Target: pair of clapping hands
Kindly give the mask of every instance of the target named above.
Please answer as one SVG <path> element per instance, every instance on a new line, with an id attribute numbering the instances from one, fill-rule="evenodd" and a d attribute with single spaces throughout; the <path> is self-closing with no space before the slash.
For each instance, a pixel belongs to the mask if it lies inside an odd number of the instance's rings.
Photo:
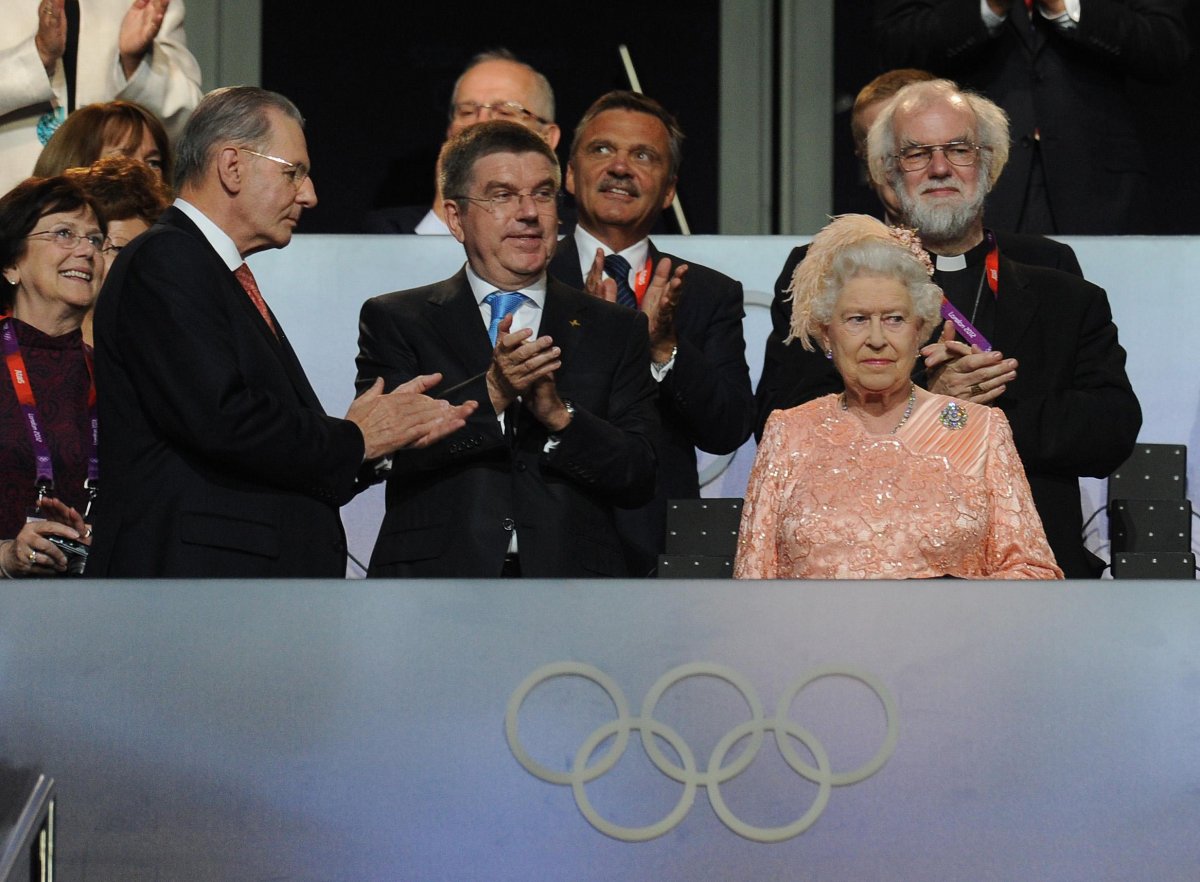
<path id="1" fill-rule="evenodd" d="M 981 404 L 989 404 L 1001 396 L 1016 377 L 1017 361 L 1012 358 L 1006 358 L 997 350 L 986 351 L 955 339 L 955 329 L 952 322 L 945 321 L 939 340 L 922 348 L 919 353 L 925 358 L 929 391 Z"/>
<path id="2" fill-rule="evenodd" d="M 159 32 L 170 0 L 133 0 L 120 25 L 118 40 L 118 49 L 122 69 L 127 79 L 133 75 L 144 56 L 150 51 Z M 42 62 L 48 73 L 52 73 L 66 49 L 67 25 L 64 0 L 39 0 L 38 30 L 35 36 L 35 44 Z"/>
<path id="3" fill-rule="evenodd" d="M 520 398 L 534 417 L 552 433 L 560 432 L 570 423 L 571 413 L 558 395 L 554 374 L 561 366 L 561 350 L 549 335 L 534 337 L 531 328 L 511 332 L 513 319 L 510 314 L 500 323 L 492 363 L 487 374 L 489 395 L 496 413 L 500 414 Z M 682 264 L 672 271 L 671 261 L 664 257 L 657 265 L 641 304 L 641 310 L 648 320 L 652 361 L 667 362 L 676 344 L 674 317 L 688 265 Z M 585 281 L 585 290 L 591 295 L 613 303 L 617 302 L 617 282 L 604 277 L 604 252 L 598 249 Z"/>

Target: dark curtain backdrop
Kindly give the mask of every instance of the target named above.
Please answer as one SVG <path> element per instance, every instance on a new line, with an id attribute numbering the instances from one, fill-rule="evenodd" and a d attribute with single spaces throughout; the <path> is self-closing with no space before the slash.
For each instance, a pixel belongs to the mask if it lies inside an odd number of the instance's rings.
<path id="1" fill-rule="evenodd" d="M 573 127 L 590 102 L 608 89 L 628 87 L 615 47 L 628 44 L 645 91 L 676 113 L 688 135 L 679 191 L 694 233 L 717 233 L 719 5 L 716 0 L 640 4 L 634 14 L 616 14 L 609 8 L 535 1 L 519 5 L 472 2 L 414 5 L 372 0 L 301 7 L 282 0 L 263 0 L 263 84 L 294 99 L 308 118 L 308 136 L 320 206 L 304 218 L 305 232 L 358 232 L 365 211 L 386 205 L 427 204 L 432 198 L 434 160 L 446 128 L 446 111 L 453 83 L 471 55 L 504 45 L 547 75 L 558 98 L 557 121 L 564 131 L 558 154 L 564 162 Z M 1191 168 L 1195 144 L 1200 142 L 1200 52 L 1194 52 L 1187 75 L 1171 88 L 1135 87 L 1135 103 L 1149 156 L 1159 233 L 1200 233 L 1200 177 Z M 834 115 L 834 211 L 877 211 L 876 202 L 861 180 L 849 134 L 849 109 L 857 90 L 880 71 L 867 39 L 863 2 L 835 4 L 835 90 L 829 111 Z M 1193 3 L 1188 13 L 1195 45 L 1200 29 L 1200 9 Z M 662 231 L 676 232 L 669 216 Z"/>
<path id="2" fill-rule="evenodd" d="M 1186 13 L 1193 48 L 1187 71 L 1171 86 L 1131 84 L 1130 93 L 1149 168 L 1154 211 L 1153 228 L 1143 232 L 1158 234 L 1200 234 L 1200 175 L 1193 170 L 1194 145 L 1200 142 L 1200 119 L 1194 110 L 1200 103 L 1200 4 L 1191 2 Z M 839 2 L 835 4 L 834 189 L 834 212 L 878 212 L 878 202 L 869 188 L 854 156 L 849 127 L 851 106 L 858 90 L 882 71 L 869 40 L 869 7 L 863 2 Z"/>
<path id="3" fill-rule="evenodd" d="M 644 91 L 676 114 L 687 134 L 679 192 L 694 232 L 716 233 L 719 5 L 716 1 L 639 4 L 635 15 L 617 15 L 612 7 L 540 2 L 513 4 L 466 2 L 415 4 L 376 0 L 298 6 L 293 2 L 264 0 L 262 85 L 292 97 L 307 118 L 307 133 L 320 205 L 304 218 L 304 232 L 358 232 L 365 211 L 386 205 L 431 203 L 434 163 L 447 126 L 447 109 L 454 82 L 471 56 L 486 49 L 504 46 L 547 76 L 556 92 L 558 125 L 564 130 L 558 153 L 564 164 L 573 128 L 588 105 L 605 91 L 628 87 L 617 51 L 618 43 L 629 47 Z"/>

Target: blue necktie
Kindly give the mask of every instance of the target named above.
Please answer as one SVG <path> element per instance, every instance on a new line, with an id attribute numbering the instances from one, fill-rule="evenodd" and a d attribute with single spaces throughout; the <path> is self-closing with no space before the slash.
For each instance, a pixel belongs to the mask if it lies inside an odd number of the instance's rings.
<path id="1" fill-rule="evenodd" d="M 637 310 L 638 306 L 637 298 L 629 283 L 630 265 L 625 258 L 617 254 L 610 254 L 604 258 L 605 273 L 617 283 L 617 302 L 621 305 Z"/>
<path id="2" fill-rule="evenodd" d="M 515 312 L 528 298 L 520 292 L 504 292 L 496 291 L 484 297 L 484 302 L 491 308 L 491 317 L 488 328 L 488 334 L 493 346 L 495 346 L 500 323 L 507 316 Z"/>

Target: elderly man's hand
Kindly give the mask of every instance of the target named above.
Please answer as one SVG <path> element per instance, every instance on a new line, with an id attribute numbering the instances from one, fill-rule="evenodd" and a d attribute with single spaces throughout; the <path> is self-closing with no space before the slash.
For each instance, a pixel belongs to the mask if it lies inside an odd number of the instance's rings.
<path id="1" fill-rule="evenodd" d="M 66 0 L 41 0 L 38 7 L 38 28 L 35 38 L 35 45 L 48 76 L 52 74 L 55 67 L 65 51 L 67 27 L 64 8 Z"/>
<path id="2" fill-rule="evenodd" d="M 928 371 L 928 391 L 981 404 L 988 404 L 1002 395 L 1010 382 L 1016 379 L 1017 360 L 1004 358 L 1001 352 L 994 350 L 987 352 L 954 339 L 953 323 L 947 321 L 938 342 L 928 345 L 921 350 Z"/>
<path id="3" fill-rule="evenodd" d="M 161 28 L 164 15 L 170 0 L 134 0 L 121 23 L 118 46 L 122 69 L 127 80 L 133 75 L 145 54 L 150 50 Z"/>
<path id="4" fill-rule="evenodd" d="M 558 394 L 554 376 L 550 375 L 535 381 L 524 398 L 525 405 L 535 419 L 544 426 L 553 434 L 563 431 L 572 420 L 572 415 Z"/>
<path id="5" fill-rule="evenodd" d="M 373 386 L 351 404 L 345 418 L 357 424 L 363 435 L 366 460 L 375 459 L 403 448 L 425 447 L 460 429 L 477 407 L 477 402 L 471 400 L 455 406 L 446 401 L 429 398 L 423 393 L 440 383 L 443 375 L 437 373 L 415 377 L 387 394 L 383 394 L 383 379 L 377 379 Z"/>
<path id="6" fill-rule="evenodd" d="M 490 398 L 497 415 L 502 413 L 537 381 L 550 377 L 561 365 L 561 350 L 553 344 L 552 338 L 548 336 L 533 338 L 531 328 L 510 333 L 513 317 L 509 314 L 499 324 L 492 362 L 488 370 L 486 380 Z"/>
<path id="7" fill-rule="evenodd" d="M 610 278 L 604 278 L 604 251 L 598 247 L 592 265 L 584 281 L 584 289 L 593 296 L 613 303 L 617 302 L 618 291 L 617 282 Z"/>
<path id="8" fill-rule="evenodd" d="M 683 280 L 688 268 L 687 264 L 680 264 L 672 274 L 669 258 L 662 258 L 657 265 L 642 302 L 642 311 L 648 318 L 652 361 L 662 364 L 669 360 L 677 342 L 674 321 L 675 312 L 682 293 Z"/>

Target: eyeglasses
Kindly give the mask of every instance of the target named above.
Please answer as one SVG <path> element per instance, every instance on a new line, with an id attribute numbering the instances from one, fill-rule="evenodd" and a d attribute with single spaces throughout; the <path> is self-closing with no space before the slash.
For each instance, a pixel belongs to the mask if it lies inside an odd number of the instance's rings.
<path id="1" fill-rule="evenodd" d="M 873 318 L 877 316 L 884 331 L 898 331 L 913 321 L 910 317 L 896 313 L 876 315 L 855 314 L 843 317 L 840 321 L 845 330 L 854 335 L 860 335 L 867 332 L 871 327 Z"/>
<path id="2" fill-rule="evenodd" d="M 488 197 L 453 196 L 448 198 L 462 200 L 479 203 L 495 214 L 516 213 L 526 196 L 532 200 L 538 213 L 548 213 L 551 209 L 556 208 L 560 198 L 560 192 L 550 187 L 544 187 L 525 192 L 502 190 L 495 191 Z"/>
<path id="3" fill-rule="evenodd" d="M 265 154 L 239 146 L 237 149 L 255 156 L 272 161 L 284 167 L 283 174 L 288 177 L 298 190 L 310 174 L 310 169 L 302 163 L 294 163 L 279 157 Z"/>
<path id="4" fill-rule="evenodd" d="M 514 101 L 481 104 L 476 102 L 461 102 L 453 104 L 451 110 L 451 118 L 465 122 L 478 118 L 482 112 L 489 111 L 494 118 L 518 122 L 522 120 L 533 120 L 543 125 L 549 125 L 551 121 L 537 115 L 519 103 Z"/>
<path id="5" fill-rule="evenodd" d="M 901 149 L 894 157 L 903 171 L 910 172 L 923 170 L 930 165 L 935 151 L 941 151 L 947 161 L 956 167 L 970 167 L 976 165 L 983 149 L 992 149 L 967 141 L 955 141 L 944 144 L 928 145 L 915 145 Z"/>
<path id="6" fill-rule="evenodd" d="M 55 229 L 35 232 L 27 235 L 27 239 L 43 237 L 50 237 L 48 241 L 52 242 L 65 251 L 74 250 L 80 242 L 85 240 L 97 251 L 102 251 L 107 238 L 97 233 L 89 234 L 78 234 L 68 228 Z"/>
<path id="7" fill-rule="evenodd" d="M 105 255 L 116 255 L 129 243 L 121 244 L 117 244 L 110 239 L 106 239 L 104 247 L 101 249 L 101 253 Z"/>

